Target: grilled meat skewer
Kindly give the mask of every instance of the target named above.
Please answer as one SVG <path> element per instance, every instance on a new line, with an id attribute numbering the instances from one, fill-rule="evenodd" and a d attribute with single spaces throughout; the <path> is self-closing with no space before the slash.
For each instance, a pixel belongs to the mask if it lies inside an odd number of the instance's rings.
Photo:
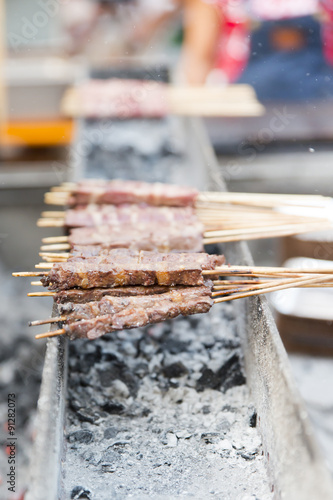
<path id="1" fill-rule="evenodd" d="M 134 250 L 161 251 L 159 252 L 182 251 L 201 252 L 203 249 L 203 226 L 199 223 L 175 227 L 166 227 L 162 224 L 158 226 L 146 226 L 145 228 L 137 227 L 138 228 L 124 226 L 115 230 L 111 227 L 106 225 L 95 227 L 73 229 L 69 235 L 68 240 L 70 247 L 81 246 L 79 253 L 83 252 L 82 245 L 88 245 L 91 247 L 92 255 L 98 255 L 98 252 L 103 249 L 122 248 L 130 248 Z M 100 245 L 99 249 L 93 249 L 92 245 Z"/>
<path id="2" fill-rule="evenodd" d="M 148 224 L 164 224 L 168 226 L 183 224 L 192 224 L 198 222 L 197 215 L 192 207 L 178 207 L 152 206 L 131 204 L 114 205 L 109 204 L 101 205 L 94 204 L 84 205 L 80 205 L 73 209 L 69 209 L 63 213 L 65 227 L 90 227 L 103 225 L 107 225 L 111 226 L 115 229 L 128 225 L 136 227 L 141 224 L 145 226 Z"/>
<path id="3" fill-rule="evenodd" d="M 68 289 L 78 287 L 83 289 L 101 287 L 114 287 L 134 285 L 142 285 L 146 286 L 157 285 L 171 286 L 178 285 L 196 286 L 205 283 L 202 274 L 202 270 L 213 270 L 225 262 L 224 256 L 210 255 L 203 253 L 193 253 L 165 254 L 142 251 L 138 252 L 125 249 L 110 250 L 109 256 L 100 256 L 88 258 L 72 257 L 68 261 L 55 264 L 47 275 L 41 279 L 44 286 L 49 286 L 49 290 L 62 289 Z"/>
<path id="4" fill-rule="evenodd" d="M 126 203 L 137 204 L 144 203 L 154 206 L 172 206 L 179 207 L 194 206 L 197 198 L 199 194 L 198 190 L 193 188 L 161 183 L 150 183 L 135 181 L 112 180 L 112 181 L 86 179 L 81 181 L 69 192 L 65 193 L 65 196 L 58 192 L 51 193 L 54 198 L 63 198 L 70 207 L 92 203 L 97 204 L 110 204 L 117 205 Z M 46 197 L 53 198 L 48 193 Z"/>
<path id="5" fill-rule="evenodd" d="M 70 303 L 60 305 L 60 314 L 66 314 L 67 318 L 63 325 L 66 332 L 71 338 L 83 337 L 93 339 L 112 331 L 140 327 L 159 322 L 182 315 L 189 315 L 208 312 L 214 303 L 211 294 L 211 288 L 205 285 L 198 287 L 187 287 L 156 295 L 125 297 L 115 297 L 105 296 L 100 301 L 81 304 Z"/>

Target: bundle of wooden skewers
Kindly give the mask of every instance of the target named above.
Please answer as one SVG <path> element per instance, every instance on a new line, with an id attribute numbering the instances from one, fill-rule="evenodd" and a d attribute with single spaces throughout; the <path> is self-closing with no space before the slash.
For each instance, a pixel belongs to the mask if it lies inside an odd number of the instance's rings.
<path id="1" fill-rule="evenodd" d="M 52 296 L 58 306 L 59 316 L 45 320 L 32 321 L 31 326 L 60 322 L 61 329 L 36 336 L 40 338 L 66 334 L 73 338 L 83 337 L 92 339 L 113 331 L 147 325 L 178 316 L 208 312 L 213 304 L 294 287 L 333 286 L 333 268 L 320 272 L 300 269 L 250 267 L 226 265 L 223 256 L 203 253 L 203 244 L 230 240 L 232 235 L 212 236 L 211 233 L 221 231 L 235 231 L 236 240 L 240 234 L 233 226 L 242 217 L 244 227 L 248 221 L 245 215 L 251 213 L 272 226 L 275 217 L 286 217 L 273 209 L 279 205 L 296 204 L 325 206 L 326 200 L 321 197 L 291 197 L 280 195 L 263 195 L 259 200 L 259 207 L 255 206 L 255 199 L 250 195 L 236 195 L 233 202 L 231 194 L 210 193 L 200 194 L 195 190 L 176 186 L 118 181 L 83 181 L 78 185 L 66 184 L 47 194 L 47 201 L 66 204 L 72 207 L 60 216 L 41 218 L 39 225 L 67 226 L 70 235 L 44 239 L 40 254 L 44 261 L 36 266 L 39 271 L 13 274 L 17 276 L 37 276 L 42 280 L 31 284 L 48 286 L 50 291 L 30 293 L 31 297 Z M 307 221 L 307 231 L 330 224 L 326 218 Z M 294 223 L 296 233 L 306 224 L 305 219 Z M 261 234 L 253 221 L 252 234 Z M 228 229 L 218 229 L 227 225 Z"/>

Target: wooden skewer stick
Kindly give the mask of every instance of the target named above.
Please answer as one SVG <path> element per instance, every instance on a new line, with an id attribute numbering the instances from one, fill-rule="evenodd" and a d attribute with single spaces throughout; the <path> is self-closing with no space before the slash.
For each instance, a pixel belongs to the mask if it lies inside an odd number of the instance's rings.
<path id="1" fill-rule="evenodd" d="M 55 294 L 55 292 L 32 292 L 27 294 L 28 297 L 43 297 L 54 296 Z"/>
<path id="2" fill-rule="evenodd" d="M 42 242 L 47 244 L 50 243 L 64 243 L 68 242 L 68 236 L 60 236 L 58 237 L 47 237 L 42 239 Z"/>
<path id="3" fill-rule="evenodd" d="M 257 295 L 268 293 L 280 290 L 291 288 L 298 287 L 302 285 L 320 283 L 331 279 L 331 277 L 325 277 L 321 276 L 319 277 L 300 279 L 290 280 L 289 283 L 282 285 L 266 287 L 259 290 L 256 290 L 243 293 L 238 293 L 225 297 L 214 299 L 214 303 L 218 303 L 252 296 Z"/>
<path id="4" fill-rule="evenodd" d="M 65 211 L 44 211 L 41 213 L 41 217 L 46 218 L 59 218 L 64 219 L 65 217 Z"/>
<path id="5" fill-rule="evenodd" d="M 75 190 L 75 185 L 73 186 L 66 186 L 62 185 L 60 186 L 56 186 L 51 188 L 50 192 L 57 192 L 55 193 L 62 192 L 71 192 L 74 188 Z"/>
<path id="6" fill-rule="evenodd" d="M 41 252 L 40 251 L 39 256 L 44 257 L 67 259 L 72 255 L 69 253 L 63 252 L 61 253 L 45 252 Z"/>
<path id="7" fill-rule="evenodd" d="M 257 217 L 263 217 L 268 216 L 273 214 L 288 215 L 297 215 L 293 213 L 292 214 L 283 212 L 277 210 L 278 207 L 270 206 L 266 207 L 249 205 L 250 206 L 243 205 L 239 205 L 226 202 L 227 203 L 219 203 L 211 201 L 207 201 L 203 203 L 201 202 L 196 202 L 195 207 L 196 213 L 204 215 L 208 213 L 213 214 L 227 214 L 246 213 L 250 214 L 257 215 Z M 325 206 L 318 208 L 325 209 Z"/>
<path id="8" fill-rule="evenodd" d="M 54 254 L 54 256 L 48 256 L 53 254 L 51 253 L 49 254 L 41 252 L 39 254 L 45 262 L 66 262 L 69 258 L 72 255 L 68 253 L 58 254 Z"/>
<path id="9" fill-rule="evenodd" d="M 55 187 L 51 188 L 51 191 L 46 193 L 46 195 L 51 196 L 59 197 L 64 196 L 68 196 L 68 193 L 72 192 L 76 187 L 75 185 L 74 187 L 69 190 L 71 191 L 69 191 L 66 189 L 59 188 L 61 189 L 57 191 L 53 191 L 57 189 L 57 187 Z"/>
<path id="10" fill-rule="evenodd" d="M 259 193 L 214 192 L 201 192 L 198 198 L 198 202 L 204 202 L 224 203 L 228 201 L 230 203 L 241 203 L 258 206 L 273 206 L 289 204 L 301 206 L 316 206 L 325 207 L 330 198 L 319 195 L 298 195 Z"/>
<path id="11" fill-rule="evenodd" d="M 43 286 L 43 284 L 39 281 L 32 281 L 31 284 L 33 286 Z"/>
<path id="12" fill-rule="evenodd" d="M 327 200 L 330 198 L 321 195 L 307 194 L 298 194 L 276 193 L 263 193 L 241 192 L 222 192 L 210 191 L 206 191 L 199 194 L 206 199 L 212 198 L 216 199 L 235 198 L 258 198 L 269 199 L 298 200 L 309 200 L 320 201 Z"/>
<path id="13" fill-rule="evenodd" d="M 234 281 L 233 284 L 227 284 L 223 286 L 218 287 L 214 287 L 212 291 L 218 293 L 221 291 L 222 292 L 230 290 L 232 291 L 235 289 L 240 289 L 249 286 L 256 286 L 256 282 L 254 280 L 252 284 L 247 284 L 240 281 Z M 265 281 L 267 287 L 267 283 L 270 281 L 268 280 Z"/>
<path id="14" fill-rule="evenodd" d="M 226 265 L 222 267 L 218 267 L 212 270 L 203 270 L 202 273 L 204 276 L 209 275 L 232 276 L 239 276 L 268 277 L 273 275 L 275 277 L 288 275 L 292 277 L 291 275 L 303 275 L 312 274 L 318 277 L 328 274 L 333 274 L 333 269 L 326 268 L 322 269 L 305 269 L 269 267 L 260 267 L 232 266 Z M 13 277 L 36 276 L 47 276 L 49 272 L 44 272 L 20 272 L 12 273 Z M 42 263 L 35 266 L 51 269 L 53 264 L 46 263 Z"/>
<path id="15" fill-rule="evenodd" d="M 58 258 L 60 257 L 55 258 L 47 257 L 43 257 L 43 259 L 45 262 L 52 263 L 66 262 L 68 259 L 68 257 L 64 258 Z"/>
<path id="16" fill-rule="evenodd" d="M 58 329 L 60 330 L 56 330 L 41 334 L 36 335 L 35 337 L 36 339 L 40 339 L 52 337 L 59 336 L 66 334 L 66 330 L 64 329 Z"/>
<path id="17" fill-rule="evenodd" d="M 253 278 L 255 279 L 250 279 L 246 280 L 242 279 L 238 280 L 237 279 L 233 280 L 224 280 L 226 279 L 221 280 L 217 280 L 213 281 L 214 289 L 219 289 L 219 286 L 223 286 L 229 284 L 254 284 L 252 283 L 260 284 L 268 281 L 266 280 L 259 279 Z"/>
<path id="18" fill-rule="evenodd" d="M 224 289 L 222 288 L 216 291 L 212 291 L 212 297 L 216 297 L 233 293 L 241 292 L 245 292 L 254 290 L 258 290 L 262 288 L 267 288 L 270 286 L 277 286 L 278 284 L 282 284 L 287 283 L 291 281 L 290 279 L 286 280 L 269 280 L 262 284 L 244 285 L 241 282 L 238 286 L 236 282 L 233 288 L 227 288 Z M 231 287 L 231 285 L 228 285 L 228 287 Z"/>
<path id="19" fill-rule="evenodd" d="M 41 251 L 45 251 L 60 250 L 68 250 L 70 249 L 70 245 L 68 244 L 54 244 L 50 245 L 45 245 L 41 246 Z"/>
<path id="20" fill-rule="evenodd" d="M 60 317 L 55 317 L 44 320 L 40 320 L 29 322 L 29 326 L 37 326 L 47 324 L 57 323 L 62 322 L 67 320 L 66 316 L 58 316 Z"/>
<path id="21" fill-rule="evenodd" d="M 266 277 L 266 279 L 256 279 L 248 280 L 227 280 L 213 281 L 214 286 L 213 291 L 224 290 L 227 286 L 231 286 L 233 283 L 235 287 L 239 285 L 242 286 L 253 284 L 266 284 L 273 280 Z M 333 279 L 332 282 L 326 282 L 321 284 L 305 285 L 301 286 L 304 288 L 313 287 L 333 287 Z M 296 277 L 300 278 L 305 275 L 300 274 L 292 275 L 285 274 L 282 276 L 288 276 L 288 279 L 292 279 Z M 276 283 L 278 280 L 278 276 L 274 275 Z M 226 283 L 226 286 L 221 284 Z"/>
<path id="22" fill-rule="evenodd" d="M 245 277 L 252 277 L 258 279 L 278 278 L 300 278 L 304 277 L 311 275 L 304 271 L 300 273 L 294 272 L 296 273 L 283 272 L 285 271 L 277 272 L 273 272 L 271 273 L 263 271 L 263 272 L 259 271 L 251 273 L 246 271 L 242 272 L 241 272 L 227 274 L 227 272 L 223 272 L 219 275 L 222 277 L 227 276 L 232 277 L 230 276 Z M 324 276 L 324 274 L 319 272 L 316 274 L 311 274 L 313 276 Z M 215 274 L 219 274 L 218 270 Z M 205 272 L 207 271 L 203 271 L 203 276 Z M 223 283 L 224 279 L 220 282 Z"/>
<path id="23" fill-rule="evenodd" d="M 204 238 L 203 243 L 205 245 L 219 243 L 233 242 L 247 240 L 274 238 L 309 232 L 313 231 L 314 229 L 308 228 L 305 230 L 300 230 L 296 231 L 293 229 L 282 231 L 261 232 L 250 234 L 242 234 L 231 236 L 212 238 Z M 317 226 L 316 231 L 320 230 L 324 230 L 324 228 L 318 228 Z"/>
<path id="24" fill-rule="evenodd" d="M 288 278 L 286 279 L 276 279 L 264 280 L 262 283 L 258 284 L 254 282 L 252 285 L 244 285 L 243 282 L 239 282 L 235 281 L 234 290 L 226 288 L 220 287 L 214 287 L 212 294 L 212 297 L 216 297 L 218 296 L 225 295 L 237 292 L 241 292 L 242 293 L 247 291 L 258 290 L 272 286 L 275 286 L 287 284 L 291 284 L 295 282 L 295 278 Z M 326 285 L 331 287 L 333 283 L 308 283 L 303 285 L 298 285 L 301 287 L 309 287 L 324 286 Z"/>
<path id="25" fill-rule="evenodd" d="M 263 228 L 272 226 L 276 226 L 289 225 L 287 226 L 306 224 L 329 224 L 328 219 L 321 219 L 307 218 L 305 217 L 297 219 L 291 218 L 281 218 L 277 216 L 260 220 L 257 220 L 255 217 L 248 219 L 242 215 L 238 215 L 237 218 L 230 217 L 226 218 L 220 217 L 213 218 L 209 216 L 203 217 L 199 217 L 200 222 L 204 224 L 205 227 L 210 226 L 216 226 L 221 228 L 217 230 L 225 229 L 242 228 L 246 229 L 249 228 Z M 206 229 L 206 231 L 213 231 L 210 229 Z"/>
<path id="26" fill-rule="evenodd" d="M 296 231 L 299 230 L 303 231 L 308 229 L 308 227 L 310 232 L 313 226 L 316 230 L 319 226 L 323 226 L 328 229 L 329 227 L 332 228 L 331 223 L 330 225 L 327 220 L 324 225 L 322 222 L 316 223 L 306 224 L 294 224 L 296 225 L 288 224 L 279 226 L 275 226 L 271 231 L 270 226 L 258 227 L 251 227 L 247 229 L 222 230 L 218 231 L 207 231 L 203 234 L 207 239 L 216 237 L 236 235 L 240 234 L 244 235 L 253 233 L 266 232 L 270 232 L 290 230 Z"/>
<path id="27" fill-rule="evenodd" d="M 45 197 L 44 200 L 45 203 L 50 205 L 65 206 L 67 204 L 67 200 L 60 200 L 50 199 L 47 197 Z"/>
<path id="28" fill-rule="evenodd" d="M 38 219 L 37 224 L 38 227 L 63 227 L 65 226 L 65 222 L 64 219 L 48 219 L 40 218 L 42 219 Z"/>
<path id="29" fill-rule="evenodd" d="M 47 276 L 48 273 L 46 272 L 15 272 L 11 274 L 13 275 L 11 276 L 18 277 L 32 277 L 43 276 Z"/>
<path id="30" fill-rule="evenodd" d="M 291 268 L 281 267 L 247 266 L 240 266 L 226 265 L 217 268 L 214 270 L 204 270 L 202 274 L 218 274 L 219 271 L 222 271 L 221 275 L 235 275 L 235 276 L 243 274 L 244 272 L 248 275 L 252 273 L 254 274 L 258 273 L 264 273 L 268 275 L 277 273 L 304 274 L 333 274 L 333 267 L 322 268 L 318 269 L 308 268 Z"/>
<path id="31" fill-rule="evenodd" d="M 36 263 L 35 268 L 40 269 L 52 269 L 54 264 L 52 263 L 48 263 L 44 262 L 42 263 L 37 264 Z"/>
<path id="32" fill-rule="evenodd" d="M 54 193 L 48 192 L 50 193 L 45 193 L 44 200 L 46 201 L 48 200 L 52 202 L 53 200 L 57 201 L 58 199 L 59 203 L 61 201 L 66 203 L 64 204 L 66 204 L 69 197 L 69 193 Z"/>

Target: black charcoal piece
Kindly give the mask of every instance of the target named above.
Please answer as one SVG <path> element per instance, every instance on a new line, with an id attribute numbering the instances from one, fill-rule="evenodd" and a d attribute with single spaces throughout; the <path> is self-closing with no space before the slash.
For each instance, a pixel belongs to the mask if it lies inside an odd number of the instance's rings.
<path id="1" fill-rule="evenodd" d="M 102 409 L 106 412 L 110 414 L 121 414 L 124 412 L 125 408 L 126 407 L 122 404 L 117 402 L 111 401 L 109 401 L 104 404 L 103 403 Z"/>
<path id="2" fill-rule="evenodd" d="M 212 432 L 206 432 L 208 433 L 204 433 L 201 435 L 201 439 L 207 444 L 213 444 L 219 441 L 220 440 L 220 436 L 218 433 Z"/>
<path id="3" fill-rule="evenodd" d="M 176 362 L 164 367 L 162 370 L 163 375 L 167 378 L 171 379 L 172 378 L 176 378 L 181 377 L 181 376 L 186 374 L 188 370 L 187 369 L 181 362 Z"/>
<path id="4" fill-rule="evenodd" d="M 75 486 L 77 487 L 74 487 L 71 493 L 71 500 L 91 500 L 91 492 L 83 487 L 79 486 Z"/>
<path id="5" fill-rule="evenodd" d="M 100 417 L 97 413 L 88 408 L 85 409 L 81 409 L 76 412 L 76 414 L 78 417 L 80 421 L 85 422 L 93 423 L 97 421 Z"/>
<path id="6" fill-rule="evenodd" d="M 251 415 L 249 423 L 250 427 L 255 428 L 257 425 L 257 413 L 256 411 Z"/>
<path id="7" fill-rule="evenodd" d="M 220 382 L 218 377 L 211 369 L 205 368 L 202 372 L 201 376 L 198 380 L 196 386 L 197 391 L 200 392 L 207 388 L 215 389 L 218 388 Z"/>
<path id="8" fill-rule="evenodd" d="M 68 435 L 68 440 L 71 444 L 75 442 L 88 444 L 92 442 L 94 440 L 94 436 L 92 432 L 88 430 L 78 430 Z"/>
<path id="9" fill-rule="evenodd" d="M 248 461 L 254 460 L 256 457 L 256 453 L 243 453 L 242 452 L 241 457 Z"/>
<path id="10" fill-rule="evenodd" d="M 105 473 L 112 473 L 116 472 L 117 468 L 114 465 L 110 464 L 102 464 L 102 472 Z"/>
<path id="11" fill-rule="evenodd" d="M 239 356 L 236 354 L 234 354 L 226 361 L 218 371 L 217 374 L 221 382 L 221 389 L 225 392 L 232 387 L 236 386 L 245 385 L 246 381 L 240 362 Z"/>

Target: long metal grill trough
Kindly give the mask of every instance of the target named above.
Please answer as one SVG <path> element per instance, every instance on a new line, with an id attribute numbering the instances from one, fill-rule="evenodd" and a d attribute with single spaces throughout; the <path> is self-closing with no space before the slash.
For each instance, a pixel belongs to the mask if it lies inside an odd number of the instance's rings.
<path id="1" fill-rule="evenodd" d="M 69 344 L 63 339 L 51 339 L 48 344 L 39 408 L 38 433 L 36 439 L 31 482 L 27 500 L 83 499 L 100 500 L 115 498 L 217 498 L 221 499 L 274 498 L 298 499 L 331 498 L 333 490 L 330 477 L 314 442 L 305 411 L 296 391 L 290 373 L 287 358 L 265 299 L 252 298 L 230 303 L 215 305 L 209 314 L 183 318 L 145 328 L 111 334 L 92 342 L 81 340 Z M 182 163 L 178 153 L 174 159 L 183 175 L 183 183 L 196 185 L 204 189 L 219 178 L 214 156 L 198 121 L 185 120 L 176 124 L 182 131 Z M 218 248 L 231 263 L 248 264 L 252 261 L 245 244 L 229 244 Z M 97 124 L 81 124 L 80 133 L 86 134 Z"/>
<path id="2" fill-rule="evenodd" d="M 268 498 L 269 489 L 262 457 L 261 441 L 255 428 L 256 414 L 250 401 L 243 373 L 240 343 L 236 333 L 234 311 L 230 304 L 222 308 L 215 308 L 210 314 L 181 319 L 102 338 L 95 342 L 84 341 L 71 344 L 69 350 L 68 408 L 66 426 L 66 475 L 64 485 L 65 498 L 80 488 L 91 493 L 87 497 L 99 499 L 133 497 L 159 498 L 159 496 L 173 498 L 191 496 L 203 499 L 208 493 L 213 497 L 233 498 L 244 491 Z M 85 476 L 80 477 L 85 466 Z"/>

